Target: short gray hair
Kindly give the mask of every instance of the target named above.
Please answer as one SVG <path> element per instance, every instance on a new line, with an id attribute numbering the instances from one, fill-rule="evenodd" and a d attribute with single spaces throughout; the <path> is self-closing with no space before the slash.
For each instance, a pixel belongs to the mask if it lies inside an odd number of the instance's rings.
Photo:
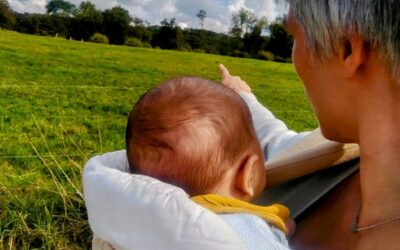
<path id="1" fill-rule="evenodd" d="M 400 79 L 400 0 L 286 0 L 290 5 L 294 18 L 300 27 L 304 30 L 309 48 L 318 56 L 325 60 L 339 49 L 350 35 L 360 35 L 368 46 L 379 53 L 381 61 L 385 63 L 395 79 Z"/>

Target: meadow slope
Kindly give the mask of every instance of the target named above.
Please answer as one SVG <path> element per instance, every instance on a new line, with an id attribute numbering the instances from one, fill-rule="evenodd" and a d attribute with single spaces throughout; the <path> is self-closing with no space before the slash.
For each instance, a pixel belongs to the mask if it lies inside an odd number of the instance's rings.
<path id="1" fill-rule="evenodd" d="M 193 75 L 218 80 L 217 64 L 223 63 L 235 74 L 240 76 L 249 83 L 261 102 L 265 104 L 293 129 L 298 131 L 312 129 L 318 125 L 307 101 L 302 87 L 291 65 L 194 53 L 145 49 L 87 43 L 53 38 L 26 35 L 0 30 L 0 248 L 18 249 L 44 248 L 49 249 L 80 249 L 89 247 L 91 234 L 88 226 L 81 190 L 81 175 L 83 163 L 95 154 L 124 148 L 124 134 L 127 115 L 138 97 L 149 88 L 171 77 L 183 75 Z"/>

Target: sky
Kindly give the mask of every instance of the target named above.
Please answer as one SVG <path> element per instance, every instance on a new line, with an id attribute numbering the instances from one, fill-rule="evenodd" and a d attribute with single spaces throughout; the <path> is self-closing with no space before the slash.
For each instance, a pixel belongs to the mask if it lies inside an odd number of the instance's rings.
<path id="1" fill-rule="evenodd" d="M 257 17 L 266 16 L 269 21 L 273 21 L 276 17 L 285 13 L 285 6 L 276 3 L 276 0 L 91 0 L 97 7 L 102 10 L 120 5 L 129 11 L 132 17 L 137 17 L 145 20 L 153 24 L 159 24 L 165 18 L 170 18 L 175 17 L 178 24 L 183 28 L 189 27 L 192 28 L 200 28 L 199 20 L 196 15 L 200 9 L 206 10 L 207 15 L 204 24 L 204 28 L 210 30 L 221 33 L 227 33 L 231 22 L 232 14 L 236 13 L 242 8 L 252 11 Z M 22 13 L 26 12 L 37 13 L 45 13 L 46 0 L 9 0 L 10 4 L 15 11 Z M 67 0 L 77 5 L 83 0 Z"/>

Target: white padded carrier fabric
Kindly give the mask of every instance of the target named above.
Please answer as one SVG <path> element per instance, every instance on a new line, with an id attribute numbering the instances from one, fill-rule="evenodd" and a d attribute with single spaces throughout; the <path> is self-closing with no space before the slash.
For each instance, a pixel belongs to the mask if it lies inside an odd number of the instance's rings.
<path id="1" fill-rule="evenodd" d="M 88 161 L 85 167 L 83 179 L 85 198 L 90 226 L 96 238 L 93 249 L 127 249 L 195 249 L 214 249 L 229 250 L 244 249 L 242 241 L 225 221 L 217 215 L 205 209 L 191 201 L 183 190 L 149 177 L 129 174 L 125 150 L 94 157 Z"/>

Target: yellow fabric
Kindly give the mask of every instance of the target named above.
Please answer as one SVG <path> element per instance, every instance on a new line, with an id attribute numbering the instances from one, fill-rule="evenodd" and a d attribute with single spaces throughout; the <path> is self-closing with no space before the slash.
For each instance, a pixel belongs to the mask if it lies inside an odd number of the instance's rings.
<path id="1" fill-rule="evenodd" d="M 272 225 L 286 233 L 288 233 L 288 230 L 285 224 L 285 222 L 288 218 L 290 214 L 289 209 L 282 205 L 276 204 L 269 206 L 260 206 L 256 205 L 233 198 L 225 197 L 213 194 L 206 195 L 201 195 L 190 198 L 198 204 L 218 214 L 222 214 L 245 213 L 252 214 L 260 217 Z"/>

